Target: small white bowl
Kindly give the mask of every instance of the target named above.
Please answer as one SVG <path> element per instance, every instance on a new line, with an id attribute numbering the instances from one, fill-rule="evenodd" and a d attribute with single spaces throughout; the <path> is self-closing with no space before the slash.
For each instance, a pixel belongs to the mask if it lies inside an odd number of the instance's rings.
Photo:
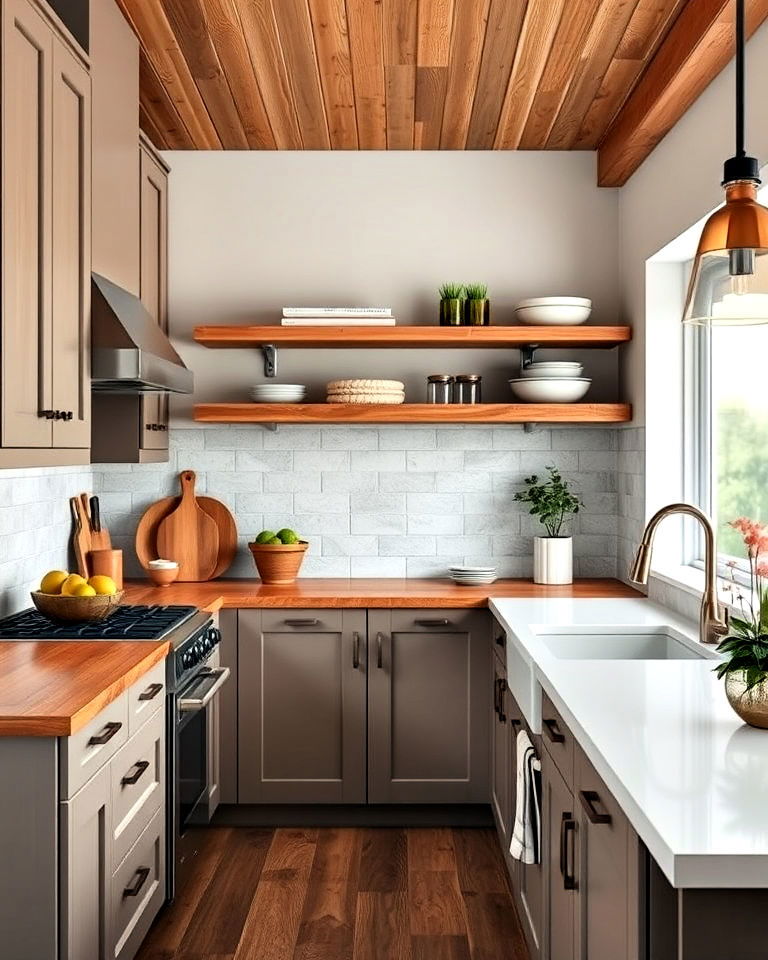
<path id="1" fill-rule="evenodd" d="M 521 367 L 520 374 L 520 378 L 535 378 L 539 379 L 560 378 L 580 378 L 583 372 L 583 365 L 577 362 L 535 362 L 526 367 Z"/>
<path id="2" fill-rule="evenodd" d="M 550 378 L 546 379 L 522 378 L 508 381 L 515 397 L 523 402 L 540 403 L 575 403 L 582 399 L 587 393 L 593 380 L 586 378 Z"/>
<path id="3" fill-rule="evenodd" d="M 515 308 L 515 314 L 521 323 L 529 325 L 578 325 L 585 322 L 591 314 L 592 306 L 592 301 L 586 298 L 570 297 L 547 297 L 543 298 L 532 298 L 519 302 Z"/>

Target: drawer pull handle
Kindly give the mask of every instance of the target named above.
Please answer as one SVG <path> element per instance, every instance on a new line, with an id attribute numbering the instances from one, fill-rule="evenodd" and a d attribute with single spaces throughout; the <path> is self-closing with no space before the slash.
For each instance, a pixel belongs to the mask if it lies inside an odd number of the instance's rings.
<path id="1" fill-rule="evenodd" d="M 295 619 L 285 619 L 284 623 L 289 626 L 299 627 L 310 626 L 317 626 L 320 621 L 316 618 L 297 618 Z"/>
<path id="2" fill-rule="evenodd" d="M 356 630 L 353 634 L 353 669 L 359 669 L 360 663 L 360 634 Z"/>
<path id="3" fill-rule="evenodd" d="M 504 723 L 506 722 L 506 715 L 504 711 L 504 694 L 507 689 L 507 684 L 505 678 L 498 678 L 496 681 L 498 693 L 497 692 L 498 708 L 497 710 L 499 722 Z"/>
<path id="4" fill-rule="evenodd" d="M 150 761 L 142 760 L 134 764 L 134 773 L 122 777 L 121 782 L 122 785 L 135 785 L 150 765 Z"/>
<path id="5" fill-rule="evenodd" d="M 125 887 L 123 891 L 123 898 L 134 897 L 139 894 L 151 872 L 150 867 L 141 867 L 137 869 L 134 879 L 131 884 Z"/>
<path id="6" fill-rule="evenodd" d="M 153 683 L 139 695 L 138 699 L 141 701 L 148 701 L 153 699 L 163 688 L 163 683 Z"/>
<path id="7" fill-rule="evenodd" d="M 106 744 L 108 742 L 115 736 L 122 727 L 122 722 L 110 722 L 105 725 L 103 730 L 100 734 L 92 736 L 88 741 L 88 746 L 93 746 Z"/>
<path id="8" fill-rule="evenodd" d="M 450 620 L 446 618 L 433 618 L 431 619 L 417 619 L 414 621 L 417 626 L 432 627 L 450 626 Z"/>
<path id="9" fill-rule="evenodd" d="M 612 823 L 612 818 L 609 813 L 601 812 L 596 809 L 596 804 L 600 803 L 600 798 L 597 791 L 589 790 L 582 790 L 579 795 L 583 807 L 590 822 L 596 825 Z"/>
<path id="10" fill-rule="evenodd" d="M 576 826 L 576 822 L 571 816 L 570 812 L 565 812 L 562 816 L 560 836 L 560 871 L 563 878 L 563 885 L 565 890 L 576 890 L 576 880 L 570 865 L 571 856 L 569 852 L 572 847 L 568 841 L 569 834 L 575 837 Z"/>
<path id="11" fill-rule="evenodd" d="M 376 637 L 377 649 L 377 668 L 382 670 L 383 666 L 383 636 L 381 632 L 379 632 Z"/>
<path id="12" fill-rule="evenodd" d="M 560 730 L 558 723 L 556 719 L 544 719 L 543 724 L 549 740 L 554 743 L 565 743 L 565 736 Z"/>

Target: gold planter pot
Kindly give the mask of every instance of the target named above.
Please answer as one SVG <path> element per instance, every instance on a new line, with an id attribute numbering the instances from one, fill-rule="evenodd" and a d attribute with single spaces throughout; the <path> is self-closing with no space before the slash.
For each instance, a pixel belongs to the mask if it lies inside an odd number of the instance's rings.
<path id="1" fill-rule="evenodd" d="M 465 325 L 490 325 L 490 301 L 486 299 L 477 300 L 469 299 L 465 301 Z"/>
<path id="2" fill-rule="evenodd" d="M 464 301 L 461 299 L 445 299 L 440 301 L 440 325 L 455 326 L 463 325 L 463 307 Z"/>
<path id="3" fill-rule="evenodd" d="M 735 670 L 726 674 L 725 681 L 725 687 L 726 695 L 731 706 L 740 718 L 750 725 L 759 728 L 768 729 L 768 680 L 764 680 L 747 690 L 745 670 Z"/>

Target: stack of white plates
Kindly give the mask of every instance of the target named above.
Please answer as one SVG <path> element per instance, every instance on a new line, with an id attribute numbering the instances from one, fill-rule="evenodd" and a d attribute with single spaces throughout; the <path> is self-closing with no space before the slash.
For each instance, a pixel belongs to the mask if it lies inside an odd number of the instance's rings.
<path id="1" fill-rule="evenodd" d="M 555 296 L 527 299 L 519 302 L 515 308 L 515 312 L 518 319 L 522 324 L 533 325 L 577 325 L 586 322 L 591 313 L 592 303 L 590 299 L 577 297 Z"/>
<path id="2" fill-rule="evenodd" d="M 252 387 L 250 393 L 251 400 L 258 403 L 299 403 L 304 399 L 306 392 L 306 386 L 297 384 L 259 383 Z"/>
<path id="3" fill-rule="evenodd" d="M 563 378 L 568 379 L 581 378 L 583 371 L 583 366 L 579 361 L 535 361 L 520 369 L 520 378 L 548 379 Z"/>
<path id="4" fill-rule="evenodd" d="M 497 578 L 497 568 L 494 566 L 468 566 L 461 565 L 454 566 L 449 569 L 451 579 L 457 584 L 466 585 L 481 585 L 493 583 Z"/>

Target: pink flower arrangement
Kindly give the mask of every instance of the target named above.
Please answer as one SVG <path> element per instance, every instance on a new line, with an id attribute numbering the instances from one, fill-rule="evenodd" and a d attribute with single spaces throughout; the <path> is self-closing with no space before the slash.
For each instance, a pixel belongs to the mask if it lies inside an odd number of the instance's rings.
<path id="1" fill-rule="evenodd" d="M 768 526 L 746 517 L 740 517 L 730 522 L 729 526 L 741 533 L 749 562 L 750 574 L 750 587 L 749 596 L 745 597 L 742 593 L 738 594 L 744 615 L 744 620 L 734 618 L 732 622 L 740 632 L 747 636 L 759 637 L 768 633 Z M 732 560 L 728 565 L 733 570 L 737 564 Z"/>
<path id="2" fill-rule="evenodd" d="M 768 526 L 759 523 L 746 517 L 740 517 L 728 524 L 741 534 L 747 551 L 747 556 L 751 559 L 760 557 L 764 554 L 768 554 Z"/>

